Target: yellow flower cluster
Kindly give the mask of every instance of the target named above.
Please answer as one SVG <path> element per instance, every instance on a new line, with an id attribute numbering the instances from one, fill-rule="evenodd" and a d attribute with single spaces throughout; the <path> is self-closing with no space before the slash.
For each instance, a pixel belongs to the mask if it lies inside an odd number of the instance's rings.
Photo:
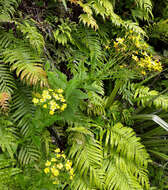
<path id="1" fill-rule="evenodd" d="M 49 110 L 49 114 L 53 116 L 56 111 L 61 111 L 61 112 L 65 110 L 67 106 L 66 101 L 64 98 L 63 94 L 62 96 L 63 90 L 64 89 L 58 89 L 52 90 L 54 89 L 49 89 L 47 90 L 43 90 L 42 94 L 36 94 L 36 98 L 35 96 L 32 101 L 35 105 L 39 105 L 43 107 L 41 108 L 47 109 Z"/>
<path id="2" fill-rule="evenodd" d="M 51 158 L 51 161 L 47 160 L 45 164 L 46 168 L 45 166 L 44 172 L 52 179 L 53 184 L 61 184 L 65 182 L 63 181 L 67 181 L 67 175 L 69 176 L 69 180 L 72 180 L 74 176 L 74 171 L 72 167 L 72 162 L 66 158 L 66 156 L 62 150 L 62 153 L 58 147 L 55 151 L 55 157 Z"/>
<path id="3" fill-rule="evenodd" d="M 126 49 L 126 45 L 123 43 L 125 39 L 123 38 L 116 38 L 116 41 L 114 41 L 114 46 L 117 51 L 121 50 L 119 51 L 125 51 Z"/>
<path id="4" fill-rule="evenodd" d="M 148 55 L 147 52 L 144 52 L 142 53 L 143 57 L 139 58 L 135 55 L 133 53 L 132 58 L 134 60 L 135 60 L 140 68 L 146 69 L 150 71 L 157 71 L 161 72 L 162 71 L 162 67 L 161 63 L 157 60 L 153 59 L 153 57 Z M 146 72 L 144 71 L 143 73 L 141 72 L 144 76 Z"/>
<path id="5" fill-rule="evenodd" d="M 133 60 L 137 63 L 135 64 L 130 64 L 130 62 L 128 62 L 127 68 L 129 68 L 134 69 L 139 71 L 140 69 L 140 73 L 143 75 L 146 75 L 146 72 L 149 71 L 156 71 L 161 72 L 163 68 L 161 62 L 150 55 L 151 54 L 151 50 L 149 46 L 140 35 L 138 35 L 132 31 L 128 32 L 127 32 L 124 38 L 116 38 L 115 42 L 114 40 L 114 45 L 115 51 L 119 51 L 125 53 L 122 55 L 128 56 L 129 59 L 131 54 L 132 56 L 132 60 Z"/>

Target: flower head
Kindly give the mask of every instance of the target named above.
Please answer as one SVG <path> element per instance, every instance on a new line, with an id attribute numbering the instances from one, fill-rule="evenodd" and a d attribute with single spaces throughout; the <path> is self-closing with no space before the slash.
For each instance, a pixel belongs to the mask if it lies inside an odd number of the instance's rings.
<path id="1" fill-rule="evenodd" d="M 50 169 L 49 168 L 45 168 L 44 171 L 46 174 L 50 172 Z"/>
<path id="2" fill-rule="evenodd" d="M 39 99 L 35 98 L 33 98 L 32 102 L 35 104 L 39 103 Z"/>
<path id="3" fill-rule="evenodd" d="M 50 166 L 51 164 L 51 162 L 47 160 L 47 163 L 46 161 L 45 166 Z"/>
<path id="4" fill-rule="evenodd" d="M 58 148 L 54 151 L 57 153 L 61 152 L 60 151 L 60 149 Z"/>

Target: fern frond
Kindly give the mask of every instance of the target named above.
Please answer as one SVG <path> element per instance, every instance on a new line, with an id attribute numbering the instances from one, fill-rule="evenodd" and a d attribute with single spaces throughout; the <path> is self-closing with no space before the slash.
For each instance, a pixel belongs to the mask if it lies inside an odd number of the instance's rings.
<path id="1" fill-rule="evenodd" d="M 17 22 L 14 23 L 17 25 L 17 29 L 21 31 L 26 38 L 28 39 L 30 44 L 31 44 L 32 48 L 36 49 L 39 54 L 42 54 L 45 44 L 45 42 L 43 36 L 38 32 L 36 27 L 34 26 L 33 25 L 34 20 L 30 19 L 32 20 L 25 20 L 21 23 Z M 29 22 L 32 21 L 32 23 Z"/>
<path id="2" fill-rule="evenodd" d="M 17 40 L 13 34 L 13 33 L 9 31 L 9 32 L 2 30 L 0 32 L 0 48 L 3 49 L 7 48 L 12 45 L 13 45 L 13 42 L 14 44 Z"/>
<path id="3" fill-rule="evenodd" d="M 134 95 L 135 101 L 137 101 L 138 105 L 140 105 L 140 103 L 143 107 L 147 107 L 147 106 L 151 107 L 153 105 L 157 108 L 161 108 L 165 110 L 167 110 L 168 108 L 168 96 L 164 95 L 159 95 L 159 92 L 154 90 L 150 90 L 149 87 L 142 86 L 138 88 L 137 88 Z"/>
<path id="4" fill-rule="evenodd" d="M 18 144 L 18 140 L 16 134 L 16 129 L 13 127 L 11 122 L 1 117 L 0 120 L 0 146 L 3 152 L 7 151 L 12 159 L 13 157 L 13 156 L 16 150 Z"/>
<path id="5" fill-rule="evenodd" d="M 101 46 L 100 40 L 99 37 L 95 31 L 87 28 L 80 27 L 79 29 L 78 27 L 77 33 L 73 34 L 74 39 L 77 46 L 80 50 L 86 54 L 91 57 L 91 61 L 95 60 L 93 59 L 100 60 L 101 60 L 103 56 L 103 52 Z"/>
<path id="6" fill-rule="evenodd" d="M 1 63 L 0 64 L 0 92 L 5 92 L 9 94 L 10 96 L 13 92 L 13 91 L 16 87 L 14 78 L 11 72 L 10 73 L 10 69 L 8 65 Z"/>
<path id="7" fill-rule="evenodd" d="M 4 62 L 9 64 L 12 71 L 16 71 L 17 76 L 21 78 L 20 79 L 26 82 L 30 85 L 35 85 L 40 84 L 41 87 L 46 86 L 48 85 L 47 81 L 46 74 L 42 67 L 42 60 L 37 56 L 36 52 L 31 49 L 30 48 L 28 45 L 23 45 L 25 44 L 18 43 L 16 46 L 10 49 L 5 49 L 2 54 Z"/>
<path id="8" fill-rule="evenodd" d="M 31 132 L 33 126 L 32 125 L 32 117 L 34 113 L 35 108 L 32 102 L 32 91 L 27 86 L 25 89 L 25 86 L 20 84 L 18 84 L 17 88 L 14 92 L 14 94 L 12 97 L 11 114 L 11 116 L 13 120 L 16 124 L 20 131 L 23 136 L 28 136 Z"/>
<path id="9" fill-rule="evenodd" d="M 102 81 L 97 81 L 92 84 L 93 89 L 95 89 L 95 91 L 88 91 L 88 98 L 87 113 L 90 115 L 94 114 L 95 115 L 105 115 L 105 102 L 103 98 L 102 98 L 104 94 L 103 83 Z"/>
<path id="10" fill-rule="evenodd" d="M 19 5 L 19 2 L 20 4 L 21 0 L 1 0 L 0 3 L 0 22 L 10 22 L 14 14 L 16 9 Z"/>
<path id="11" fill-rule="evenodd" d="M 15 168 L 16 162 L 15 160 L 7 159 L 0 159 L 0 182 L 1 180 L 0 185 L 1 187 L 1 183 L 4 184 L 9 183 L 10 180 L 12 176 L 14 176 L 20 173 L 21 173 L 21 169 L 20 169 L 16 167 Z"/>
<path id="12" fill-rule="evenodd" d="M 18 154 L 18 159 L 20 163 L 20 164 L 25 165 L 26 165 L 39 160 L 40 158 L 40 151 L 33 145 L 22 145 L 20 150 Z"/>
<path id="13" fill-rule="evenodd" d="M 78 17 L 80 18 L 80 22 L 83 22 L 85 26 L 86 24 L 87 26 L 93 28 L 91 29 L 97 30 L 98 28 L 98 26 L 95 19 L 94 19 L 92 15 L 86 14 L 82 14 Z"/>
<path id="14" fill-rule="evenodd" d="M 152 10 L 153 7 L 152 2 L 151 0 L 135 0 L 136 3 L 138 7 L 146 12 L 147 14 L 148 15 L 152 17 L 153 17 Z"/>
<path id="15" fill-rule="evenodd" d="M 59 41 L 57 42 L 63 45 L 67 44 L 69 40 L 70 42 L 72 41 L 71 32 L 72 30 L 69 23 L 64 22 L 60 25 L 58 25 L 58 29 L 55 31 L 53 31 L 53 36 L 54 34 L 55 41 Z"/>
<path id="16" fill-rule="evenodd" d="M 80 144 L 73 144 L 72 148 L 70 149 L 69 156 L 73 159 L 75 164 L 74 167 L 78 172 L 78 173 L 82 178 L 90 183 L 92 187 L 91 189 L 96 187 L 102 189 L 103 189 L 104 183 L 104 174 L 101 170 L 103 159 L 103 151 L 101 146 L 99 142 L 95 140 L 91 140 L 91 137 L 89 141 L 86 140 L 82 142 L 85 144 L 81 144 L 81 142 L 81 138 L 77 141 L 74 142 L 79 142 Z M 75 189 L 82 189 L 81 184 L 79 184 L 79 186 Z M 88 188 L 89 190 L 89 184 L 86 185 L 88 186 L 84 185 L 86 189 Z M 74 184 L 73 182 L 74 187 L 72 188 L 75 188 L 75 182 Z"/>
<path id="17" fill-rule="evenodd" d="M 9 108 L 9 106 L 10 94 L 6 93 L 7 92 L 3 92 L 1 93 L 0 94 L 0 108 L 2 111 L 3 112 L 8 112 Z"/>
<path id="18" fill-rule="evenodd" d="M 143 145 L 139 142 L 139 138 L 136 137 L 135 134 L 131 128 L 123 127 L 121 123 L 120 125 L 119 123 L 113 126 L 109 126 L 106 133 L 105 146 L 106 147 L 108 147 L 107 152 L 107 157 L 109 156 L 110 161 L 106 160 L 104 164 L 106 173 L 106 184 L 108 188 L 106 189 L 117 189 L 119 185 L 121 189 L 125 190 L 126 189 L 130 190 L 135 189 L 143 189 L 144 185 L 148 190 L 149 186 L 149 181 L 147 175 L 147 165 L 149 161 L 149 156 L 146 151 Z M 119 177 L 121 174 L 121 178 Z"/>

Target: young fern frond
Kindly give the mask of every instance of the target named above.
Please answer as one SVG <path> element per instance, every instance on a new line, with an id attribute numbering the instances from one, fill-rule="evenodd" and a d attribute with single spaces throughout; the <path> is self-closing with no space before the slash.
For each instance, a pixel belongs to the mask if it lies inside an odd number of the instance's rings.
<path id="1" fill-rule="evenodd" d="M 3 63 L 4 62 L 9 64 L 12 71 L 16 71 L 16 75 L 23 81 L 30 85 L 36 85 L 40 84 L 41 87 L 49 85 L 48 84 L 46 74 L 42 67 L 42 60 L 37 56 L 36 52 L 31 49 L 28 44 L 22 44 L 21 42 L 17 44 L 15 44 L 15 47 L 12 47 L 8 49 L 5 49 L 2 54 L 3 59 Z"/>

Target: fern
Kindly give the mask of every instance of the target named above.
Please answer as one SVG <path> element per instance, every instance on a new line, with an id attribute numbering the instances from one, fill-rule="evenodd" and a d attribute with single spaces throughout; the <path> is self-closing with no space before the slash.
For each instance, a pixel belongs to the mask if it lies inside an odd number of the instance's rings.
<path id="1" fill-rule="evenodd" d="M 9 94 L 10 96 L 13 92 L 13 91 L 16 87 L 14 78 L 11 72 L 10 73 L 10 69 L 9 66 L 2 63 L 0 63 L 0 92 L 5 92 Z"/>
<path id="2" fill-rule="evenodd" d="M 19 6 L 19 2 L 20 4 L 21 0 L 1 0 L 0 3 L 0 22 L 10 22 L 15 12 L 15 9 Z"/>
<path id="3" fill-rule="evenodd" d="M 98 188 L 103 189 L 104 184 L 103 183 L 104 175 L 101 171 L 100 169 L 102 165 L 103 157 L 103 153 L 102 148 L 99 142 L 91 138 L 87 141 L 83 135 L 90 133 L 89 131 L 82 127 L 77 127 L 71 130 L 73 131 L 74 135 L 74 143 L 70 151 L 69 156 L 74 160 L 75 166 L 74 166 L 78 173 L 82 179 L 80 180 L 84 181 L 76 186 L 75 180 L 72 184 L 72 188 L 76 190 L 82 189 L 83 185 L 88 189 Z M 87 186 L 83 184 L 87 182 Z M 83 142 L 81 141 L 82 139 L 82 135 L 83 137 Z M 87 180 L 88 181 L 90 182 L 88 184 Z M 75 134 L 76 132 L 77 134 L 76 136 Z M 71 131 L 70 128 L 69 131 Z M 91 188 L 88 187 L 91 186 Z M 80 133 L 77 132 L 82 132 Z"/>
<path id="4" fill-rule="evenodd" d="M 94 30 L 89 29 L 81 27 L 79 27 L 77 33 L 73 34 L 73 38 L 75 42 L 75 43 L 80 50 L 89 56 L 90 56 L 91 60 L 92 61 L 97 60 L 101 60 L 103 56 L 103 52 L 101 46 L 100 40 L 98 35 L 94 32 Z"/>
<path id="5" fill-rule="evenodd" d="M 47 81 L 46 74 L 42 67 L 42 60 L 37 56 L 36 52 L 31 49 L 30 48 L 28 45 L 20 43 L 16 44 L 15 43 L 15 47 L 7 49 L 4 50 L 2 56 L 3 56 L 3 60 L 4 62 L 9 64 L 12 71 L 16 71 L 17 76 L 21 78 L 20 79 L 24 81 L 30 85 L 35 85 L 40 84 L 41 88 L 42 86 L 46 86 L 48 85 Z"/>
<path id="6" fill-rule="evenodd" d="M 159 95 L 159 92 L 154 90 L 150 90 L 148 87 L 142 86 L 138 88 L 137 88 L 135 92 L 134 97 L 138 104 L 139 105 L 140 103 L 143 107 L 147 107 L 147 106 L 151 107 L 153 105 L 157 108 L 161 108 L 165 110 L 167 110 L 168 108 L 168 97 L 165 95 Z"/>
<path id="7" fill-rule="evenodd" d="M 53 36 L 54 34 L 55 41 L 59 41 L 57 42 L 63 45 L 65 45 L 69 42 L 68 41 L 72 42 L 71 32 L 72 30 L 69 23 L 65 22 L 62 22 L 62 24 L 57 26 L 59 28 L 55 31 L 53 31 Z"/>
<path id="8" fill-rule="evenodd" d="M 149 20 L 150 16 L 151 17 L 153 18 L 152 9 L 153 8 L 152 1 L 150 0 L 135 0 L 136 3 L 138 8 L 134 10 L 132 10 L 133 16 L 138 17 L 143 20 L 143 19 L 145 20 Z"/>
<path id="9" fill-rule="evenodd" d="M 8 120 L 7 120 L 2 117 L 0 117 L 0 146 L 3 152 L 8 152 L 11 158 L 14 158 L 14 156 L 18 143 L 18 136 L 16 131 L 17 131 L 12 125 L 12 123 Z"/>
<path id="10" fill-rule="evenodd" d="M 21 169 L 20 169 L 16 167 L 15 168 L 16 162 L 16 160 L 8 159 L 0 159 L 0 179 L 1 183 L 0 184 L 0 189 L 2 184 L 3 185 L 10 183 L 12 177 L 17 175 L 18 174 L 22 172 Z"/>
<path id="11" fill-rule="evenodd" d="M 106 178 L 105 176 L 107 189 L 118 189 L 118 187 L 125 190 L 128 189 L 143 189 L 143 185 L 144 186 L 148 189 L 149 189 L 149 183 L 147 175 L 147 165 L 149 160 L 149 156 L 146 151 L 143 145 L 139 142 L 139 138 L 136 137 L 135 134 L 131 128 L 128 128 L 124 127 L 119 123 L 113 126 L 109 126 L 106 133 L 105 146 L 106 147 L 107 147 L 105 155 L 107 155 L 107 159 L 103 165 L 106 172 Z M 110 159 L 112 159 L 110 164 Z"/>
<path id="12" fill-rule="evenodd" d="M 20 163 L 20 164 L 25 165 L 29 164 L 36 161 L 39 161 L 41 154 L 40 156 L 40 151 L 33 145 L 22 145 L 22 146 L 18 154 L 18 159 Z"/>
<path id="13" fill-rule="evenodd" d="M 116 189 L 125 190 L 130 190 L 137 189 L 141 190 L 145 188 L 149 190 L 149 182 L 147 174 L 147 167 L 149 160 L 149 156 L 146 151 L 143 145 L 139 141 L 140 139 L 135 136 L 135 134 L 131 128 L 124 127 L 119 123 L 113 126 L 108 125 L 106 130 L 100 132 L 98 136 L 100 135 L 100 140 L 98 141 L 95 140 L 93 135 L 87 127 L 76 127 L 67 130 L 71 132 L 72 136 L 68 136 L 74 140 L 72 140 L 73 144 L 70 150 L 69 155 L 74 161 L 74 167 L 78 175 L 74 180 L 72 184 L 72 188 L 76 190 L 88 190 L 100 188 L 98 189 L 102 190 L 107 189 L 112 190 Z M 100 129 L 101 127 L 93 124 L 94 127 L 98 127 Z"/>
<path id="14" fill-rule="evenodd" d="M 16 26 L 17 24 L 17 29 L 21 31 L 26 38 L 28 39 L 30 44 L 31 44 L 32 48 L 36 49 L 39 54 L 42 54 L 43 52 L 43 51 L 45 44 L 43 36 L 38 32 L 36 27 L 34 26 L 33 25 L 34 20 L 30 20 L 32 21 L 32 23 L 28 20 L 24 20 L 23 23 L 15 22 Z"/>
<path id="15" fill-rule="evenodd" d="M 104 94 L 103 83 L 102 81 L 95 81 L 92 85 L 94 90 L 95 87 L 95 91 L 88 91 L 88 98 L 87 113 L 90 115 L 105 115 L 105 102 L 103 98 L 102 98 Z"/>
<path id="16" fill-rule="evenodd" d="M 86 24 L 89 28 L 90 25 L 92 29 L 93 28 L 95 30 L 99 29 L 98 28 L 98 26 L 95 19 L 91 16 L 93 15 L 86 14 L 82 14 L 78 17 L 80 18 L 80 22 L 83 22 L 85 26 Z"/>

